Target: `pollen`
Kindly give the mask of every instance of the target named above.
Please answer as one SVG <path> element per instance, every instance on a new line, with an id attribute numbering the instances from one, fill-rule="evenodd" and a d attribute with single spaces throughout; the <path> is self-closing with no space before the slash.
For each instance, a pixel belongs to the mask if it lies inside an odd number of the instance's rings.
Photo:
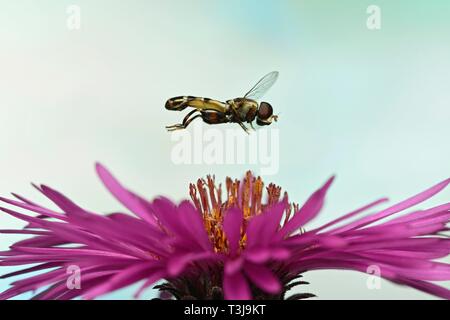
<path id="1" fill-rule="evenodd" d="M 201 215 L 210 240 L 214 247 L 215 252 L 220 253 L 226 253 L 228 250 L 228 243 L 223 228 L 223 221 L 226 210 L 232 207 L 236 207 L 243 211 L 244 222 L 241 232 L 241 236 L 240 245 L 242 250 L 245 246 L 246 242 L 246 236 L 245 229 L 248 222 L 251 218 L 260 214 L 266 209 L 280 201 L 281 195 L 281 187 L 271 183 L 265 189 L 266 198 L 263 202 L 264 190 L 264 183 L 261 177 L 254 177 L 249 170 L 242 180 L 227 178 L 225 183 L 226 197 L 223 201 L 222 197 L 223 193 L 222 184 L 216 184 L 215 180 L 215 176 L 208 175 L 205 179 L 198 179 L 196 184 L 190 184 L 190 196 L 195 206 Z M 289 204 L 286 209 L 284 223 L 289 219 L 292 211 L 298 210 L 298 205 L 294 204 Z M 287 199 L 288 195 L 284 192 L 283 197 Z"/>

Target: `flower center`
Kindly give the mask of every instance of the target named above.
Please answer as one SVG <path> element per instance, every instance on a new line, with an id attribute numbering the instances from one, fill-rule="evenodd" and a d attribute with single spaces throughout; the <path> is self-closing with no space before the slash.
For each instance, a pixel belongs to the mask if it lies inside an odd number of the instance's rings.
<path id="1" fill-rule="evenodd" d="M 222 202 L 222 184 L 216 185 L 214 176 L 208 175 L 206 179 L 198 179 L 197 184 L 190 184 L 190 195 L 195 206 L 202 216 L 205 228 L 214 247 L 215 252 L 224 253 L 228 251 L 228 243 L 223 228 L 223 220 L 225 211 L 232 206 L 237 206 L 243 213 L 244 220 L 243 229 L 241 235 L 240 245 L 242 249 L 245 247 L 246 239 L 245 227 L 248 221 L 253 217 L 264 212 L 265 209 L 280 201 L 281 191 L 281 187 L 271 184 L 266 187 L 267 195 L 267 200 L 263 204 L 263 197 L 264 183 L 260 177 L 255 178 L 249 170 L 242 181 L 237 179 L 233 180 L 227 176 L 226 183 L 226 200 Z M 292 210 L 298 210 L 298 205 L 294 204 L 288 206 L 285 213 L 285 221 L 289 220 Z M 288 198 L 286 191 L 283 196 Z"/>

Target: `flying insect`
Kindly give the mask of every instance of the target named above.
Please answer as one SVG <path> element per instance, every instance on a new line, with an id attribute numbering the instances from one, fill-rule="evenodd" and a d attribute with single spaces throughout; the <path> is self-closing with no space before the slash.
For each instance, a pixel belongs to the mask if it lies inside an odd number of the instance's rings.
<path id="1" fill-rule="evenodd" d="M 247 122 L 253 130 L 254 128 L 253 123 L 256 119 L 256 124 L 260 126 L 267 126 L 278 120 L 278 116 L 273 114 L 273 107 L 267 102 L 257 102 L 271 88 L 278 78 L 280 72 L 274 71 L 269 73 L 262 78 L 242 97 L 228 100 L 224 102 L 217 100 L 202 97 L 186 96 L 180 96 L 169 99 L 165 105 L 166 109 L 174 111 L 182 111 L 188 107 L 193 108 L 185 117 L 181 123 L 165 127 L 169 131 L 181 130 L 188 127 L 190 123 L 196 119 L 201 118 L 205 123 L 213 125 L 224 123 L 238 123 L 245 132 L 249 133 L 249 129 L 246 125 Z"/>

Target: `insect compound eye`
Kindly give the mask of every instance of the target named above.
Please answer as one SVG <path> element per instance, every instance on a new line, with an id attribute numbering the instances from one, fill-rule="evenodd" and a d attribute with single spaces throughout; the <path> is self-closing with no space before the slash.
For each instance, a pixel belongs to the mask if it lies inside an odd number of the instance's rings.
<path id="1" fill-rule="evenodd" d="M 261 102 L 258 111 L 258 118 L 262 120 L 266 120 L 270 117 L 271 117 L 273 113 L 273 109 L 271 105 L 269 103 L 265 102 Z"/>

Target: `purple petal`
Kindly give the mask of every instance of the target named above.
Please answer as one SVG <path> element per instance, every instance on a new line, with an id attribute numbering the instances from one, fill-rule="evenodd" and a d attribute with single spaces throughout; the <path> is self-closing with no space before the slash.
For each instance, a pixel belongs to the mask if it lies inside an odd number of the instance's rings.
<path id="1" fill-rule="evenodd" d="M 330 235 L 331 236 L 326 236 L 320 237 L 319 242 L 322 246 L 330 248 L 342 248 L 347 246 L 348 245 L 348 241 L 344 238 Z"/>
<path id="2" fill-rule="evenodd" d="M 232 275 L 240 271 L 244 263 L 244 259 L 242 257 L 238 257 L 238 258 L 229 260 L 225 263 L 224 272 L 224 273 L 228 275 Z"/>
<path id="3" fill-rule="evenodd" d="M 144 283 L 138 290 L 134 295 L 134 298 L 138 299 L 145 290 L 156 282 L 164 278 L 165 277 L 165 273 L 162 269 L 161 271 L 156 271 L 151 275 L 150 275 Z"/>
<path id="4" fill-rule="evenodd" d="M 311 232 L 318 233 L 318 232 L 323 230 L 338 223 L 344 221 L 361 213 L 377 205 L 385 202 L 389 200 L 387 198 L 383 198 L 362 207 L 347 214 L 328 223 L 318 228 L 311 231 Z"/>
<path id="5" fill-rule="evenodd" d="M 242 273 L 239 272 L 231 275 L 224 274 L 224 280 L 223 284 L 224 294 L 226 300 L 251 300 L 251 294 L 249 286 L 245 278 Z"/>
<path id="6" fill-rule="evenodd" d="M 75 213 L 79 211 L 83 212 L 84 210 L 69 199 L 65 196 L 59 192 L 47 186 L 43 185 L 41 185 L 41 190 L 45 196 L 46 196 L 51 200 L 62 210 L 67 213 L 71 213 L 71 212 Z"/>
<path id="7" fill-rule="evenodd" d="M 253 248 L 255 249 L 250 249 L 245 252 L 245 259 L 254 263 L 264 263 L 268 261 L 271 257 L 271 253 L 269 249 L 267 248 Z"/>
<path id="8" fill-rule="evenodd" d="M 84 294 L 84 298 L 88 299 L 92 299 L 99 296 L 113 291 L 129 285 L 139 281 L 147 277 L 151 276 L 154 271 L 155 265 L 154 263 L 142 263 L 140 264 L 132 265 L 120 272 L 113 276 L 110 280 L 99 285 L 93 288 Z"/>
<path id="9" fill-rule="evenodd" d="M 42 215 L 60 220 L 66 221 L 67 217 L 61 213 L 55 212 L 51 210 L 40 207 L 36 207 L 28 204 L 5 198 L 1 197 L 0 196 L 0 201 L 2 201 L 15 206 L 34 212 L 38 213 Z"/>
<path id="10" fill-rule="evenodd" d="M 281 284 L 279 279 L 267 268 L 261 265 L 249 263 L 245 265 L 245 272 L 248 278 L 258 287 L 264 291 L 271 294 L 278 294 L 281 290 Z"/>
<path id="11" fill-rule="evenodd" d="M 414 196 L 409 198 L 378 213 L 361 219 L 342 227 L 333 230 L 333 233 L 343 232 L 354 229 L 360 228 L 387 217 L 393 214 L 401 211 L 411 207 L 424 201 L 430 198 L 441 191 L 450 183 L 450 179 L 448 179 Z"/>
<path id="12" fill-rule="evenodd" d="M 257 264 L 261 264 L 266 262 L 270 260 L 283 261 L 290 257 L 290 251 L 284 247 L 278 246 L 280 247 L 270 246 L 255 248 L 246 250 L 245 255 L 245 259 L 252 262 Z"/>
<path id="13" fill-rule="evenodd" d="M 225 232 L 228 242 L 231 257 L 232 256 L 236 255 L 239 249 L 239 244 L 241 237 L 241 229 L 243 221 L 243 214 L 241 210 L 235 207 L 234 207 L 227 210 L 225 214 L 223 225 L 223 229 Z"/>
<path id="14" fill-rule="evenodd" d="M 100 164 L 96 163 L 96 169 L 99 177 L 105 186 L 117 200 L 123 204 L 129 210 L 149 223 L 149 224 L 156 225 L 156 221 L 150 212 L 142 205 L 142 201 L 146 201 L 145 200 L 123 187 L 118 180 L 116 180 L 108 170 Z"/>
<path id="15" fill-rule="evenodd" d="M 445 299 L 450 300 L 450 290 L 432 283 L 423 281 L 410 279 L 406 278 L 401 278 L 394 281 L 400 284 L 407 285 L 409 286 L 428 293 L 442 298 Z"/>
<path id="16" fill-rule="evenodd" d="M 282 228 L 279 233 L 279 236 L 282 238 L 294 232 L 314 218 L 315 218 L 320 211 L 324 203 L 324 200 L 328 189 L 331 185 L 335 177 L 331 177 L 323 186 L 313 193 L 310 197 L 305 203 Z"/>
<path id="17" fill-rule="evenodd" d="M 203 223 L 203 220 L 200 214 L 192 204 L 192 203 L 188 201 L 184 201 L 180 204 L 178 209 L 181 221 L 189 232 L 193 241 L 197 242 L 202 249 L 210 251 L 212 250 L 212 245 L 210 241 L 207 233 Z"/>
<path id="18" fill-rule="evenodd" d="M 210 252 L 200 252 L 198 253 L 189 253 L 185 254 L 179 253 L 170 258 L 167 265 L 167 270 L 170 277 L 175 277 L 182 273 L 187 266 L 188 265 L 199 260 L 210 259 L 214 257 L 214 254 Z"/>
<path id="19" fill-rule="evenodd" d="M 280 222 L 284 212 L 287 206 L 288 206 L 287 199 L 282 201 L 265 210 L 265 212 L 252 218 L 249 222 L 246 231 L 248 241 L 247 242 L 247 247 L 251 248 L 255 246 L 262 246 L 270 244 L 268 243 L 273 243 L 275 235 L 280 226 Z"/>

